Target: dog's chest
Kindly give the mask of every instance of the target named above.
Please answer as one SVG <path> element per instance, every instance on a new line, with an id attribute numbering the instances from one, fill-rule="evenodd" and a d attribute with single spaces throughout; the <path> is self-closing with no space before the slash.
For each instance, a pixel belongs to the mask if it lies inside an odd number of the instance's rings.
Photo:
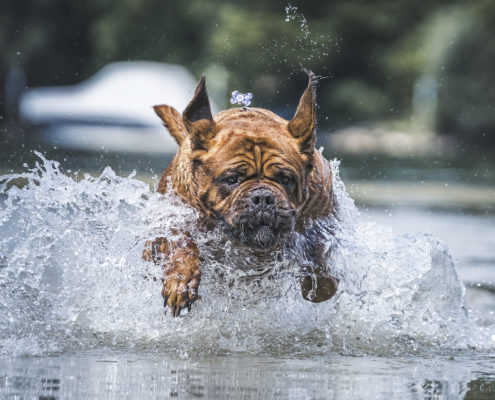
<path id="1" fill-rule="evenodd" d="M 280 246 L 275 249 L 267 251 L 258 251 L 224 238 L 220 240 L 211 240 L 204 242 L 200 247 L 201 261 L 203 265 L 208 264 L 208 267 L 224 273 L 231 273 L 241 276 L 261 276 L 283 270 L 287 270 L 294 262 L 293 258 L 285 248 L 285 246 Z"/>

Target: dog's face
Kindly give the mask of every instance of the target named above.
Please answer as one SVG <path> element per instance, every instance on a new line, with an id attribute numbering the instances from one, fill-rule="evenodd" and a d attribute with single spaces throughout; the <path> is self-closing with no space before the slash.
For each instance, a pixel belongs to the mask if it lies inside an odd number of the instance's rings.
<path id="1" fill-rule="evenodd" d="M 227 235 L 248 246 L 264 250 L 274 247 L 283 238 L 292 232 L 297 221 L 298 211 L 307 199 L 309 179 L 312 168 L 315 137 L 315 111 L 313 78 L 310 74 L 310 82 L 301 99 L 296 115 L 291 121 L 287 121 L 266 110 L 241 108 L 223 111 L 212 118 L 203 77 L 198 86 L 195 96 L 182 115 L 182 120 L 176 111 L 167 106 L 158 106 L 154 108 L 181 147 L 176 160 L 186 164 L 183 168 L 190 168 L 189 178 L 181 179 L 191 179 L 193 204 L 212 220 L 222 227 Z"/>
<path id="2" fill-rule="evenodd" d="M 284 235 L 293 230 L 298 209 L 305 198 L 304 194 L 307 189 L 309 158 L 301 153 L 297 142 L 289 133 L 286 126 L 265 119 L 263 114 L 247 110 L 237 114 L 235 118 L 229 118 L 225 121 L 220 120 L 217 124 L 218 133 L 208 144 L 208 151 L 199 152 L 193 160 L 193 169 L 196 179 L 198 198 L 201 205 L 216 219 L 220 220 L 226 232 L 244 244 L 262 249 L 273 247 Z"/>

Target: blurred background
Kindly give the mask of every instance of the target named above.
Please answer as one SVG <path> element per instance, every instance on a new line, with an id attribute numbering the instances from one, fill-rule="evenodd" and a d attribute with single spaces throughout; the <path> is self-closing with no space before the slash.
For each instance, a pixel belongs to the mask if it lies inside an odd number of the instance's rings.
<path id="1" fill-rule="evenodd" d="M 215 112 L 228 106 L 231 91 L 253 92 L 253 106 L 268 108 L 290 119 L 308 79 L 303 70 L 313 70 L 320 78 L 318 86 L 318 146 L 323 146 L 326 157 L 342 159 L 341 172 L 348 189 L 367 218 L 391 225 L 399 233 L 429 230 L 449 243 L 466 282 L 494 289 L 492 279 L 495 266 L 495 36 L 495 2 L 488 0 L 419 2 L 415 0 L 250 1 L 190 0 L 181 2 L 164 0 L 2 0 L 0 7 L 0 172 L 6 173 L 23 169 L 24 162 L 32 166 L 34 148 L 59 161 L 67 171 L 83 170 L 97 175 L 108 164 L 121 175 L 136 170 L 142 180 L 161 173 L 177 148 L 151 110 L 152 104 L 168 103 L 182 111 L 191 97 L 198 78 L 204 72 Z"/>

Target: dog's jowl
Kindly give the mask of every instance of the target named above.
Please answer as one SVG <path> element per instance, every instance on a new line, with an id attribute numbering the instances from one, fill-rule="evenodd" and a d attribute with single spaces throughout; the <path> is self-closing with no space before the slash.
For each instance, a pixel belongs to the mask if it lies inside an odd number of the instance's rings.
<path id="1" fill-rule="evenodd" d="M 313 74 L 309 74 L 309 83 L 301 98 L 295 116 L 288 121 L 265 109 L 243 107 L 223 111 L 212 117 L 204 76 L 200 80 L 193 98 L 182 115 L 172 107 L 165 105 L 154 106 L 154 109 L 180 147 L 172 162 L 162 175 L 158 191 L 164 193 L 170 180 L 175 193 L 186 203 L 198 210 L 201 216 L 195 228 L 208 229 L 219 228 L 235 245 L 253 248 L 266 255 L 296 232 L 303 234 L 309 221 L 330 215 L 334 210 L 331 169 L 328 161 L 315 149 L 316 131 L 315 98 L 315 82 Z M 197 298 L 201 275 L 200 254 L 197 246 L 188 231 L 175 231 L 173 238 L 160 237 L 147 244 L 142 257 L 164 266 L 164 284 L 162 292 L 166 306 L 170 307 L 173 316 L 178 316 L 183 308 L 189 308 Z M 315 266 L 310 274 L 301 279 L 302 297 L 313 302 L 322 302 L 332 297 L 337 289 L 337 280 L 326 273 L 321 253 L 318 235 L 312 235 L 312 256 Z"/>

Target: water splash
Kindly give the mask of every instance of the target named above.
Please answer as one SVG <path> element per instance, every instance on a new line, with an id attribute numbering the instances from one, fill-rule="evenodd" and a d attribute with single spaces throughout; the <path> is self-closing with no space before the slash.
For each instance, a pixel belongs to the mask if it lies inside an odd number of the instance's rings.
<path id="1" fill-rule="evenodd" d="M 252 98 L 252 93 L 248 93 L 244 94 L 241 93 L 236 90 L 235 89 L 232 93 L 232 98 L 231 96 L 230 103 L 233 104 L 237 104 L 247 106 L 249 106 L 251 102 Z"/>
<path id="2" fill-rule="evenodd" d="M 297 11 L 298 10 L 296 6 L 292 6 L 290 3 L 285 7 L 286 16 L 285 21 L 290 22 L 294 21 L 300 25 L 300 30 L 302 34 L 302 38 L 308 39 L 310 35 L 309 27 L 305 16 Z"/>
<path id="3" fill-rule="evenodd" d="M 108 167 L 97 178 L 86 175 L 75 178 L 61 172 L 59 164 L 38 154 L 40 162 L 24 173 L 0 176 L 0 355 L 37 355 L 109 347 L 153 348 L 176 352 L 180 355 L 244 352 L 255 354 L 326 354 L 333 351 L 352 354 L 388 354 L 474 348 L 494 349 L 494 327 L 479 327 L 466 311 L 463 289 L 446 246 L 435 237 L 424 235 L 394 237 L 388 228 L 363 223 L 338 174 L 338 163 L 333 161 L 334 184 L 339 210 L 337 217 L 316 221 L 317 228 L 327 235 L 328 267 L 341 281 L 339 295 L 327 302 L 315 305 L 302 299 L 297 281 L 297 271 L 283 250 L 265 260 L 263 271 L 252 269 L 253 255 L 247 250 L 238 248 L 216 232 L 193 232 L 203 256 L 201 294 L 190 315 L 175 319 L 165 317 L 160 292 L 161 268 L 140 259 L 146 239 L 169 234 L 171 228 L 192 227 L 197 216 L 195 211 L 185 206 L 170 192 L 161 196 L 133 176 L 119 177 Z"/>
<path id="4" fill-rule="evenodd" d="M 268 42 L 263 45 L 263 58 L 269 60 L 269 64 L 274 68 L 278 66 L 289 67 L 291 76 L 298 73 L 302 70 L 311 70 L 315 65 L 322 66 L 327 65 L 329 52 L 338 50 L 340 44 L 339 40 L 333 39 L 329 35 L 312 32 L 304 15 L 294 6 L 289 3 L 285 8 L 285 22 L 289 24 L 295 24 L 298 26 L 294 29 L 290 29 L 290 34 L 280 36 Z M 322 70 L 326 70 L 325 66 Z"/>

